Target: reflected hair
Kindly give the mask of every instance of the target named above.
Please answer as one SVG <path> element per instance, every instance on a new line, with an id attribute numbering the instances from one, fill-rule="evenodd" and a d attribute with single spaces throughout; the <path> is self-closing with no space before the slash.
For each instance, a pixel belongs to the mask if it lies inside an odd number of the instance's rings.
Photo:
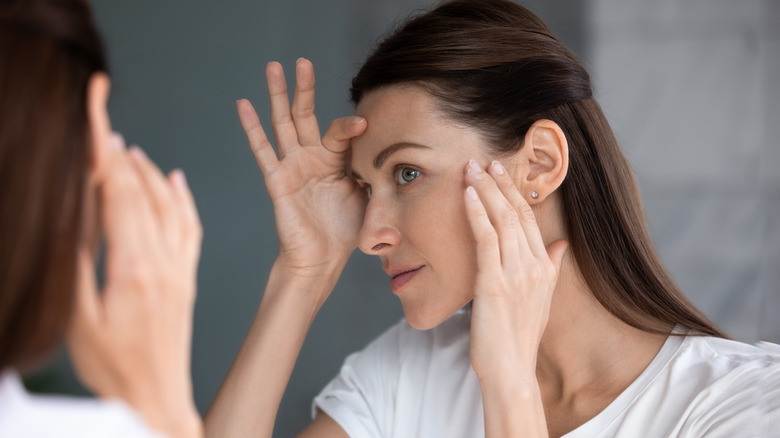
<path id="1" fill-rule="evenodd" d="M 79 0 L 0 0 L 0 152 L 0 369 L 29 367 L 41 360 L 61 339 L 72 312 L 75 291 L 77 246 L 82 232 L 82 214 L 89 159 L 86 98 L 88 80 L 93 73 L 106 70 L 105 54 L 87 3 Z"/>
<path id="2" fill-rule="evenodd" d="M 570 49 L 555 37 L 541 20 L 525 8 L 507 0 L 457 0 L 443 3 L 431 10 L 409 18 L 379 43 L 352 80 L 351 99 L 356 106 L 371 90 L 394 85 L 414 85 L 434 96 L 439 108 L 453 120 L 479 130 L 493 154 L 511 154 L 521 148 L 525 134 L 534 122 L 544 118 L 556 122 L 564 132 L 569 146 L 569 167 L 567 176 L 560 188 L 570 249 L 591 293 L 610 313 L 631 326 L 652 333 L 669 334 L 676 325 L 688 328 L 694 333 L 725 337 L 724 333 L 691 304 L 679 290 L 661 262 L 651 242 L 643 209 L 631 170 L 600 107 L 594 98 L 589 74 Z"/>

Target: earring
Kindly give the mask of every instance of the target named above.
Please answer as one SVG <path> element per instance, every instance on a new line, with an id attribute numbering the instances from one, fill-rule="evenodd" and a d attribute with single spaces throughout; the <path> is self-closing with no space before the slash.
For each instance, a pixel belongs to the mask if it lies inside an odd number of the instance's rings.
<path id="1" fill-rule="evenodd" d="M 536 199 L 540 196 L 539 195 L 536 191 L 533 191 L 531 194 L 531 198 Z"/>

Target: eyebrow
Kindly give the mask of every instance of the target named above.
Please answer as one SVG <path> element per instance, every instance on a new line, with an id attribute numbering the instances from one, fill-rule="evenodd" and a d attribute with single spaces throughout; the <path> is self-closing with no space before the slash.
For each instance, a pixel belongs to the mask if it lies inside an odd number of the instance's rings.
<path id="1" fill-rule="evenodd" d="M 418 148 L 431 149 L 427 146 L 415 143 L 405 142 L 399 142 L 391 145 L 386 148 L 379 153 L 374 160 L 373 164 L 376 169 L 380 169 L 389 156 L 398 151 L 403 149 L 410 148 Z"/>
<path id="2" fill-rule="evenodd" d="M 409 142 L 399 142 L 391 145 L 382 150 L 375 158 L 373 162 L 374 169 L 380 169 L 386 160 L 394 153 L 400 150 L 411 148 L 431 149 L 430 147 L 421 144 Z M 355 179 L 364 180 L 358 173 L 352 170 L 352 174 Z"/>

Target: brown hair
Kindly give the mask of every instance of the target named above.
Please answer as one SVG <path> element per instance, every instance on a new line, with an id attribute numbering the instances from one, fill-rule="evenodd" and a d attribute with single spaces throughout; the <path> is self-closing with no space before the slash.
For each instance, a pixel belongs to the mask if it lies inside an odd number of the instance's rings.
<path id="1" fill-rule="evenodd" d="M 699 333 L 725 337 L 723 333 L 691 304 L 678 289 L 661 263 L 651 243 L 643 210 L 632 174 L 602 111 L 593 97 L 589 74 L 567 47 L 559 41 L 539 19 L 525 8 L 507 0 L 457 0 L 444 3 L 428 12 L 410 19 L 382 41 L 365 62 L 352 82 L 351 97 L 355 105 L 371 90 L 395 84 L 412 84 L 428 92 L 436 98 L 442 110 L 455 120 L 479 129 L 496 154 L 509 153 L 521 148 L 525 133 L 536 120 L 549 119 L 559 124 L 568 139 L 570 164 L 568 174 L 560 189 L 571 250 L 591 292 L 608 311 L 631 326 L 650 332 L 667 334 L 677 323 Z"/>
<path id="2" fill-rule="evenodd" d="M 29 366 L 38 361 L 59 342 L 72 312 L 76 267 L 76 249 L 81 235 L 82 209 L 89 156 L 88 152 L 86 96 L 88 80 L 94 72 L 107 70 L 104 52 L 87 4 L 77 0 L 21 0 L 17 1 L 0 1 L 0 146 L 0 368 Z"/>

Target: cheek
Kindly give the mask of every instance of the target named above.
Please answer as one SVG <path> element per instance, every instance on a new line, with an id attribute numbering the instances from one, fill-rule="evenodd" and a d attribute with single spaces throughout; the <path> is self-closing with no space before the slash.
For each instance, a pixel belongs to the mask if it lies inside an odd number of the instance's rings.
<path id="1" fill-rule="evenodd" d="M 437 192 L 434 197 L 435 201 L 431 205 L 435 206 L 430 213 L 425 215 L 431 223 L 427 228 L 430 230 L 427 239 L 436 249 L 440 265 L 438 270 L 447 277 L 444 281 L 455 281 L 470 293 L 473 288 L 477 265 L 476 252 L 476 246 L 466 213 L 463 193 L 465 186 L 461 183 L 454 183 Z"/>

